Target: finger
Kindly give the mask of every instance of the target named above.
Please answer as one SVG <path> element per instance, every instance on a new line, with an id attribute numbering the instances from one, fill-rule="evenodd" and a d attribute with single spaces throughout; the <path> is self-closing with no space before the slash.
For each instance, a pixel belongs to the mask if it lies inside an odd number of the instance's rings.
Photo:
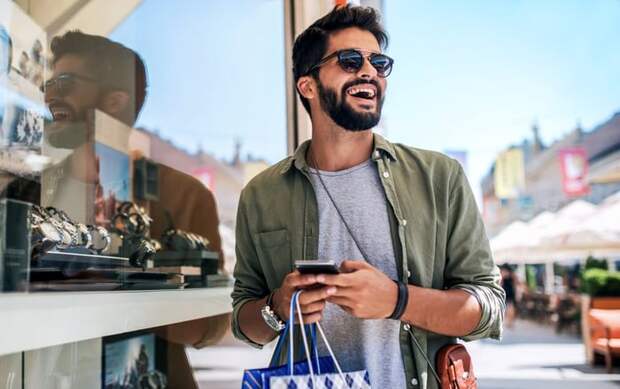
<path id="1" fill-rule="evenodd" d="M 311 324 L 319 321 L 322 319 L 322 315 L 321 311 L 316 313 L 309 314 L 307 315 L 303 315 L 303 322 L 306 324 Z M 299 317 L 296 313 L 294 320 L 294 324 L 299 324 Z"/>
<path id="2" fill-rule="evenodd" d="M 333 296 L 327 299 L 328 302 L 332 303 L 344 308 L 349 308 L 352 306 L 353 302 L 350 298 Z"/>
<path id="3" fill-rule="evenodd" d="M 306 305 L 311 304 L 315 302 L 321 301 L 334 294 L 337 292 L 337 288 L 331 286 L 328 287 L 324 287 L 305 291 L 300 295 L 299 300 L 300 305 Z"/>
<path id="4" fill-rule="evenodd" d="M 359 295 L 359 290 L 353 287 L 339 287 L 334 294 L 329 297 L 328 296 L 328 300 L 333 297 L 350 298 L 348 299 L 354 298 Z"/>
<path id="5" fill-rule="evenodd" d="M 320 312 L 324 309 L 325 305 L 325 300 L 306 305 L 302 306 L 301 307 L 302 312 L 304 315 L 309 314 Z"/>
<path id="6" fill-rule="evenodd" d="M 297 271 L 289 274 L 285 282 L 294 289 L 311 285 L 317 283 L 315 275 L 311 274 L 307 274 L 303 275 Z"/>
<path id="7" fill-rule="evenodd" d="M 324 274 L 320 274 L 316 276 L 316 281 L 321 284 L 339 287 L 348 287 L 352 286 L 353 281 L 349 275 L 345 274 L 331 275 Z"/>
<path id="8" fill-rule="evenodd" d="M 303 316 L 303 320 L 305 324 L 310 324 L 318 322 L 322 319 L 322 313 L 313 313 L 315 314 L 305 315 Z"/>
<path id="9" fill-rule="evenodd" d="M 340 269 L 342 273 L 349 273 L 362 269 L 364 269 L 372 266 L 364 260 L 346 260 L 341 263 Z"/>

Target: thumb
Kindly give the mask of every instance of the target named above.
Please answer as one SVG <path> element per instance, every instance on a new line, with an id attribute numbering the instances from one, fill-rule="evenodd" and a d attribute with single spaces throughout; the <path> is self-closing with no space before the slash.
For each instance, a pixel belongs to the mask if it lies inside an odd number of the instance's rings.
<path id="1" fill-rule="evenodd" d="M 340 270 L 344 273 L 350 273 L 367 267 L 368 265 L 365 260 L 346 260 L 341 263 Z"/>

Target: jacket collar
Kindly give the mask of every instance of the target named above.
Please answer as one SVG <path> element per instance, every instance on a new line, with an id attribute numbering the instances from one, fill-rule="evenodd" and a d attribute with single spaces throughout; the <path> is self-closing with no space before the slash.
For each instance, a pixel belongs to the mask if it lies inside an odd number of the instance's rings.
<path id="1" fill-rule="evenodd" d="M 286 173 L 294 166 L 301 171 L 307 170 L 308 165 L 306 159 L 306 154 L 312 140 L 310 139 L 303 142 L 295 151 L 292 157 L 288 158 L 285 163 L 280 172 L 282 174 Z M 373 133 L 373 149 L 371 157 L 375 161 L 382 158 L 384 154 L 394 161 L 397 161 L 394 145 L 386 139 L 377 133 Z"/>

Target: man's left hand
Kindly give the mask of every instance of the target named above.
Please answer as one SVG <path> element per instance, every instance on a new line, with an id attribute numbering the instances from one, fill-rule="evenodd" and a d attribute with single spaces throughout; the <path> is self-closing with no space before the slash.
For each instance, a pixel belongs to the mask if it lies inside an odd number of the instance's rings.
<path id="1" fill-rule="evenodd" d="M 398 297 L 398 288 L 395 282 L 382 272 L 363 260 L 346 260 L 341 264 L 340 275 L 329 275 L 325 274 L 317 275 L 317 282 L 325 285 L 337 287 L 337 292 L 326 300 L 338 305 L 353 316 L 364 319 L 383 319 L 389 317 L 395 308 Z"/>

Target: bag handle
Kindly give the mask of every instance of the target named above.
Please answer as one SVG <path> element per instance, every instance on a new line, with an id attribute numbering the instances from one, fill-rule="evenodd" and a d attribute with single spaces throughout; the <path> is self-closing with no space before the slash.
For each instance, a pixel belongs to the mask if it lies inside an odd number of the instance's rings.
<path id="1" fill-rule="evenodd" d="M 268 366 L 276 366 L 281 357 L 282 349 L 285 343 L 291 327 L 294 325 L 294 320 L 289 319 L 295 317 L 291 315 L 285 323 L 285 327 L 282 331 L 280 335 L 270 362 Z M 311 339 L 312 345 L 311 345 L 313 352 L 315 356 L 315 362 L 320 375 L 320 367 L 318 361 L 318 354 L 315 330 L 311 325 L 305 325 L 310 327 Z M 292 299 L 290 303 L 293 303 Z M 295 355 L 292 352 L 291 355 Z"/>
<path id="2" fill-rule="evenodd" d="M 329 343 L 320 324 L 318 322 L 312 326 L 314 326 L 318 329 L 322 339 L 325 344 L 343 383 L 345 384 L 347 383 L 346 379 Z M 300 327 L 302 334 L 303 341 L 310 372 L 313 381 L 314 383 L 314 372 L 312 367 L 312 363 L 310 357 L 310 353 L 307 346 L 307 340 L 305 330 L 305 325 L 301 324 Z M 303 324 L 303 317 L 301 311 L 299 300 L 299 296 L 303 291 L 302 290 L 295 292 L 292 303 L 294 302 L 296 306 L 299 321 Z M 315 355 L 317 356 L 317 367 L 318 365 L 318 351 L 315 351 Z M 292 365 L 290 368 L 291 376 L 292 374 Z"/>
<path id="3" fill-rule="evenodd" d="M 346 385 L 347 380 L 340 366 L 320 324 L 316 323 L 311 325 L 300 325 L 305 351 L 309 366 L 310 374 L 314 381 L 314 369 L 312 363 L 316 363 L 318 374 L 321 374 L 320 368 L 317 337 L 316 336 L 316 329 L 318 329 L 320 335 L 341 378 Z M 289 375 L 293 377 L 294 339 L 294 328 L 295 312 L 297 312 L 299 322 L 303 324 L 303 314 L 302 316 L 299 300 L 299 295 L 304 291 L 300 290 L 293 294 L 289 310 L 289 317 L 281 334 L 279 338 L 271 361 L 270 366 L 274 366 L 280 358 L 282 349 L 287 336 L 289 337 L 289 350 L 287 360 L 287 365 L 289 368 Z M 312 353 L 308 350 L 308 341 L 306 333 L 306 326 L 310 327 L 309 328 Z M 311 354 L 314 354 L 314 361 L 310 358 Z"/>

